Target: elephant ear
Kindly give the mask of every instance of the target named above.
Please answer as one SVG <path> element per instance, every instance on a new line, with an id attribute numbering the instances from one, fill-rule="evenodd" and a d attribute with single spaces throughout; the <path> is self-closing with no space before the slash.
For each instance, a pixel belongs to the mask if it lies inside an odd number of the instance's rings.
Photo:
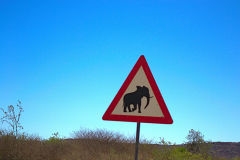
<path id="1" fill-rule="evenodd" d="M 149 93 L 149 89 L 145 86 L 143 86 L 142 89 L 144 93 Z"/>
<path id="2" fill-rule="evenodd" d="M 140 86 L 136 86 L 137 88 L 137 90 L 141 90 L 143 88 Z"/>

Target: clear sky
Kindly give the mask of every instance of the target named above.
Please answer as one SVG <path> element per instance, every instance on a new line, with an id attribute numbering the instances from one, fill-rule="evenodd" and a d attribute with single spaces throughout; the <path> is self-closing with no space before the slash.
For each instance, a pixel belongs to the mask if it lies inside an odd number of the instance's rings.
<path id="1" fill-rule="evenodd" d="M 136 123 L 103 121 L 101 118 L 134 65 L 140 56 L 144 54 L 160 90 L 174 121 L 173 125 L 153 124 L 141 124 L 141 138 L 155 139 L 157 141 L 159 137 L 164 137 L 170 141 L 178 143 L 184 142 L 189 130 L 193 129 L 201 131 L 205 136 L 206 140 L 219 141 L 240 141 L 240 104 L 240 2 L 236 0 L 214 1 L 202 0 L 188 1 L 166 0 L 154 0 L 112 1 L 108 0 L 92 1 L 18 1 L 0 0 L 0 106 L 5 108 L 11 104 L 15 104 L 19 98 L 22 102 L 24 110 L 22 122 L 25 132 L 39 135 L 46 138 L 56 131 L 62 136 L 69 137 L 72 132 L 84 128 L 94 129 L 101 128 L 122 133 L 129 137 L 136 134 Z"/>

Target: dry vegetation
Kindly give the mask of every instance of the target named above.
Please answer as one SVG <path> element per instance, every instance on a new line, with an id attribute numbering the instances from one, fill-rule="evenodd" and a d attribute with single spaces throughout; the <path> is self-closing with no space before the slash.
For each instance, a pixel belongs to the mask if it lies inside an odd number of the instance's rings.
<path id="1" fill-rule="evenodd" d="M 69 160 L 134 160 L 134 150 L 135 148 L 134 139 L 129 139 L 119 134 L 102 130 L 82 130 L 74 133 L 71 139 L 62 139 L 58 137 L 58 134 L 53 134 L 53 136 L 46 140 L 40 138 L 35 136 L 21 135 L 17 136 L 17 137 L 10 133 L 5 131 L 0 131 L 0 160 Z M 179 146 L 169 145 L 169 142 L 165 142 L 163 138 L 159 144 L 151 144 L 146 141 L 142 141 L 140 145 L 139 152 L 139 160 L 203 160 L 207 159 L 212 160 L 225 160 L 222 158 L 217 158 L 204 153 L 192 153 L 188 151 L 185 147 Z"/>
<path id="2" fill-rule="evenodd" d="M 62 139 L 56 136 L 57 134 L 47 140 L 42 140 L 38 137 L 26 136 L 18 136 L 17 138 L 11 134 L 2 131 L 0 137 L 0 160 L 58 160 L 97 160 L 95 159 L 102 160 L 133 159 L 134 147 L 134 143 L 132 143 L 132 140 L 127 139 L 120 135 L 112 132 L 108 132 L 103 130 L 92 131 L 86 130 L 82 130 L 84 131 L 75 132 L 72 139 Z M 146 150 L 140 154 L 140 159 L 145 159 L 150 156 L 150 146 L 145 148 L 145 144 L 141 146 Z"/>

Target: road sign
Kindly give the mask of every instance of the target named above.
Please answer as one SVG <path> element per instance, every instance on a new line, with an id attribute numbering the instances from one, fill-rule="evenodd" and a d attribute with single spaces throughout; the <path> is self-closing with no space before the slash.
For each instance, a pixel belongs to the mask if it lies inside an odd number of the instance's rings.
<path id="1" fill-rule="evenodd" d="M 165 103 L 156 83 L 148 65 L 144 56 L 140 56 L 140 57 L 130 73 L 120 89 L 102 118 L 104 120 L 119 121 L 136 122 L 155 123 L 168 124 L 172 124 L 173 121 Z"/>

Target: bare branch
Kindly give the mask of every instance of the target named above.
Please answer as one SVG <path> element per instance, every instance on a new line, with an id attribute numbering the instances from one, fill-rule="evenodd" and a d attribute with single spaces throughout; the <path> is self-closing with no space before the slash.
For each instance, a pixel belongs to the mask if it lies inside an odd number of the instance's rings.
<path id="1" fill-rule="evenodd" d="M 6 111 L 2 108 L 0 108 L 1 112 L 2 110 L 3 116 L 1 118 L 1 122 L 4 123 L 4 122 L 8 124 L 12 129 L 12 131 L 16 137 L 18 135 L 18 131 L 22 129 L 23 129 L 23 128 L 20 122 L 19 123 L 20 119 L 21 115 L 22 115 L 23 109 L 21 101 L 18 100 L 18 102 L 16 106 L 17 106 L 16 108 L 12 105 L 9 105 L 7 109 L 7 111 Z M 18 109 L 18 113 L 16 115 L 16 109 L 17 108 Z"/>

